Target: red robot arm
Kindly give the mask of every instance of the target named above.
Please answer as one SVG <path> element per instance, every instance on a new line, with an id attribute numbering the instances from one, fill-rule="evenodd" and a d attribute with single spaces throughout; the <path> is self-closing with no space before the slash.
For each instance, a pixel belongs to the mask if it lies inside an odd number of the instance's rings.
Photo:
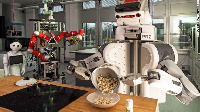
<path id="1" fill-rule="evenodd" d="M 138 0 L 125 0 L 124 3 L 125 5 L 125 3 L 129 3 L 138 2 Z"/>
<path id="2" fill-rule="evenodd" d="M 34 50 L 35 44 L 37 40 L 37 36 L 38 37 L 44 40 L 48 40 L 46 41 L 50 40 L 51 37 L 49 37 L 37 31 L 35 31 L 32 35 L 31 39 L 30 40 L 28 48 L 28 51 L 32 54 L 39 57 L 40 59 L 44 61 L 49 61 L 44 58 L 42 53 L 36 50 Z"/>
<path id="3" fill-rule="evenodd" d="M 54 37 L 57 42 L 58 42 L 64 37 L 68 38 L 72 36 L 75 36 L 80 35 L 82 38 L 84 35 L 84 30 L 81 29 L 81 31 L 80 29 L 78 34 L 77 31 L 71 31 L 70 33 L 66 32 L 62 32 L 57 36 Z"/>
<path id="4" fill-rule="evenodd" d="M 37 37 L 33 34 L 32 33 L 32 38 L 30 40 L 29 44 L 28 49 L 34 49 L 35 43 L 37 39 Z"/>
<path id="5" fill-rule="evenodd" d="M 43 40 L 48 41 L 52 38 L 48 36 L 46 36 L 46 35 L 39 32 L 40 31 L 35 31 L 32 35 L 31 39 L 30 40 L 28 48 L 28 52 L 34 55 L 39 57 L 40 59 L 44 61 L 48 61 L 49 60 L 45 59 L 43 55 L 40 51 L 34 50 L 35 44 L 37 40 L 37 37 L 41 38 Z M 80 35 L 82 37 L 80 38 L 79 38 L 75 40 L 72 40 L 74 41 L 70 43 L 75 44 L 83 40 L 82 39 L 82 38 L 84 35 L 84 30 L 79 30 L 79 33 L 78 33 L 75 31 L 71 31 L 70 33 L 66 32 L 62 32 L 57 36 L 56 36 L 53 38 L 57 41 L 55 42 L 59 42 L 62 38 L 63 40 L 63 37 L 70 38 L 68 37 Z"/>
<path id="6" fill-rule="evenodd" d="M 79 30 L 78 34 L 76 31 L 72 31 L 64 36 L 67 37 L 71 37 L 70 40 L 69 38 L 69 43 L 72 44 L 76 44 L 82 41 L 82 39 L 84 35 L 84 30 L 83 29 Z M 72 37 L 70 36 L 75 36 L 77 37 Z"/>
<path id="7" fill-rule="evenodd" d="M 63 37 L 69 32 L 61 32 L 59 35 L 54 37 L 57 42 L 59 42 L 62 38 L 63 40 Z"/>

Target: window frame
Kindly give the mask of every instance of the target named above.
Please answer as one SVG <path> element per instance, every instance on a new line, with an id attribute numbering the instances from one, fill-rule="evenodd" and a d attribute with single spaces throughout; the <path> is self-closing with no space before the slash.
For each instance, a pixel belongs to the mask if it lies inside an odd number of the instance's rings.
<path id="1" fill-rule="evenodd" d="M 96 2 L 92 0 L 90 1 L 82 2 L 82 6 L 81 4 L 82 8 L 82 10 L 86 10 L 95 9 L 96 7 Z M 84 3 L 86 3 L 87 2 L 94 2 L 94 7 L 90 8 L 84 9 Z"/>

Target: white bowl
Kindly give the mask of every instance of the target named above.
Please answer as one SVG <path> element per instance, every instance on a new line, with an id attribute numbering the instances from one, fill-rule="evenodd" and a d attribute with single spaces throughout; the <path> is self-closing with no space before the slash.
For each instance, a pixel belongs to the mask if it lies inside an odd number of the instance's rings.
<path id="1" fill-rule="evenodd" d="M 118 79 L 119 73 L 119 69 L 117 67 L 110 64 L 104 63 L 106 64 L 104 64 L 97 68 L 93 71 L 91 76 L 91 80 L 96 89 L 100 90 L 101 91 L 98 87 L 97 81 L 97 77 L 100 75 L 102 75 L 104 77 L 117 78 L 118 80 L 117 86 L 114 88 L 113 92 L 117 92 L 118 89 L 120 84 L 119 77 Z"/>
<path id="2" fill-rule="evenodd" d="M 108 108 L 114 106 L 120 99 L 119 95 L 115 93 L 111 93 L 110 95 L 107 93 L 106 92 L 104 96 L 99 90 L 98 92 L 94 92 L 88 95 L 86 98 L 88 101 L 89 102 L 91 102 L 89 103 L 96 107 L 101 108 Z M 106 98 L 106 97 L 110 99 L 112 97 L 114 101 L 114 103 L 106 104 L 95 104 L 94 102 L 96 98 L 98 98 L 99 95 L 104 98 Z"/>

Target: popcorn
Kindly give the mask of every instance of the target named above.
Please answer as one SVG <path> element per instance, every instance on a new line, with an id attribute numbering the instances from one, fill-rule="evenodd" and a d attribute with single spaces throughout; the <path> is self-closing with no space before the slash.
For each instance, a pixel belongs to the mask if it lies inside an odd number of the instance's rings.
<path id="1" fill-rule="evenodd" d="M 104 76 L 100 75 L 96 78 L 97 82 L 97 85 L 98 87 L 101 91 L 104 96 L 105 94 L 104 95 L 105 91 L 107 93 L 110 95 L 110 92 L 111 94 L 116 86 L 117 88 L 118 80 L 117 78 L 102 77 Z M 104 99 L 104 97 L 99 95 L 98 98 L 97 97 L 94 101 L 95 104 L 109 104 L 114 103 L 114 101 L 112 97 L 111 98 L 105 97 Z"/>
<path id="2" fill-rule="evenodd" d="M 94 101 L 95 104 L 109 104 L 114 103 L 114 101 L 112 97 L 111 98 L 105 97 L 105 98 L 99 95 L 98 98 L 97 97 Z"/>
<path id="3" fill-rule="evenodd" d="M 103 92 L 101 93 L 107 92 L 108 93 L 112 93 L 112 92 L 116 86 L 117 86 L 118 82 L 117 78 L 112 78 L 106 77 L 106 78 L 101 75 L 100 74 L 97 78 L 97 84 L 98 88 Z"/>

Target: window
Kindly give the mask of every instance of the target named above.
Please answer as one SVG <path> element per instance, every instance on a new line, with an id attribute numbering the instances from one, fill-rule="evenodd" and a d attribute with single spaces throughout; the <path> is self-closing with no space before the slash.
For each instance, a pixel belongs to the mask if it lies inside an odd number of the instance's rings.
<path id="1" fill-rule="evenodd" d="M 59 12 L 64 11 L 63 7 L 60 5 L 58 6 L 53 6 L 53 12 Z M 43 14 L 44 12 L 44 8 L 39 8 L 39 14 Z"/>
<path id="2" fill-rule="evenodd" d="M 95 1 L 86 1 L 88 2 L 83 2 L 82 5 L 83 9 L 88 9 L 95 8 Z"/>
<path id="3" fill-rule="evenodd" d="M 58 6 L 53 6 L 53 12 L 60 12 L 64 10 L 62 6 L 60 5 Z"/>
<path id="4" fill-rule="evenodd" d="M 157 40 L 165 41 L 164 40 L 164 19 L 153 19 L 153 24 L 157 29 Z"/>
<path id="5" fill-rule="evenodd" d="M 107 43 L 112 41 L 116 38 L 113 37 L 115 37 L 114 35 L 115 29 L 114 31 L 115 28 L 113 27 L 117 26 L 117 23 L 115 22 L 102 22 L 102 23 L 101 38 L 103 43 Z"/>
<path id="6" fill-rule="evenodd" d="M 39 14 L 43 14 L 44 8 L 39 8 Z"/>
<path id="7" fill-rule="evenodd" d="M 117 0 L 102 0 L 102 7 L 108 7 L 117 5 Z"/>
<path id="8" fill-rule="evenodd" d="M 85 33 L 83 40 L 83 47 L 96 47 L 95 40 L 96 42 L 95 29 L 95 23 L 83 23 L 83 29 Z"/>
<path id="9" fill-rule="evenodd" d="M 172 29 L 171 33 L 172 43 L 176 48 L 177 49 L 189 49 L 190 47 L 190 41 L 189 43 L 190 38 L 189 35 L 188 35 L 192 27 L 194 27 L 196 24 L 196 17 L 174 17 L 171 24 L 172 26 L 171 31 Z"/>

